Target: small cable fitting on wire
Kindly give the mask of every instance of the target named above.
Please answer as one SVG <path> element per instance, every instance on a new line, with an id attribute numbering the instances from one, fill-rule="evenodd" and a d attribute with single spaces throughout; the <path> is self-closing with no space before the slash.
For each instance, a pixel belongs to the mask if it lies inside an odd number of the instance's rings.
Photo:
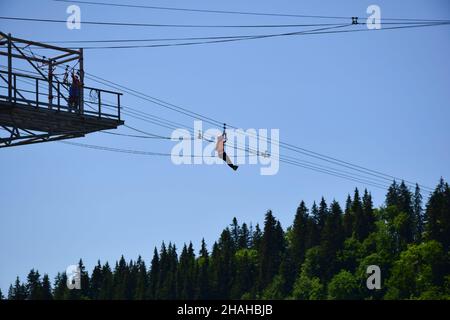
<path id="1" fill-rule="evenodd" d="M 350 18 L 352 19 L 352 25 L 357 25 L 358 23 L 358 17 L 354 17 Z"/>
<path id="2" fill-rule="evenodd" d="M 226 128 L 226 123 L 224 123 L 223 126 L 223 131 L 224 143 L 225 143 L 227 139 Z"/>

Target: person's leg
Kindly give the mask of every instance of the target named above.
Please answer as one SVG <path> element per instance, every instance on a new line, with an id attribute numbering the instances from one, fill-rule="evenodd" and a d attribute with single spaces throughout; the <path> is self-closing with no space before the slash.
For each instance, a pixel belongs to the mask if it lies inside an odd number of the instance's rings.
<path id="1" fill-rule="evenodd" d="M 75 106 L 75 111 L 78 111 L 79 110 L 79 106 L 80 98 L 79 96 L 76 96 L 74 100 L 75 101 L 74 108 Z"/>
<path id="2" fill-rule="evenodd" d="M 228 156 L 224 150 L 223 155 L 223 159 L 227 164 L 228 166 L 234 170 L 237 170 L 238 166 L 234 165 L 231 160 Z"/>
<path id="3" fill-rule="evenodd" d="M 73 107 L 73 97 L 71 96 L 69 96 L 68 106 L 69 112 L 71 112 Z"/>

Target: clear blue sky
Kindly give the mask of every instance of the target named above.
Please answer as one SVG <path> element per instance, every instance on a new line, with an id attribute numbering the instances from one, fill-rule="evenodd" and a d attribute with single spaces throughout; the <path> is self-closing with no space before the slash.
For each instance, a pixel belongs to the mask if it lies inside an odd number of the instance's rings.
<path id="1" fill-rule="evenodd" d="M 200 46 L 87 52 L 85 70 L 190 109 L 245 128 L 279 128 L 282 140 L 377 170 L 434 186 L 440 177 L 450 178 L 450 107 L 450 42 L 450 26 L 431 28 L 282 38 Z M 1 198 L 0 217 L 0 287 L 4 293 L 18 274 L 23 280 L 31 267 L 52 276 L 82 258 L 90 271 L 98 259 L 112 263 L 123 253 L 128 261 L 141 254 L 149 263 L 154 246 L 159 246 L 162 240 L 175 242 L 179 248 L 191 239 L 197 251 L 202 236 L 210 246 L 235 215 L 240 222 L 262 223 L 265 211 L 271 208 L 285 228 L 291 224 L 297 206 L 302 199 L 309 205 L 323 195 L 329 202 L 334 198 L 343 203 L 348 193 L 363 185 L 284 164 L 277 176 L 260 176 L 258 167 L 244 166 L 236 173 L 223 166 L 173 166 L 169 159 L 97 151 L 56 143 L 43 143 L 24 147 L 6 148 L 0 151 Z M 368 4 L 379 4 L 383 17 L 450 18 L 449 1 L 268 1 L 170 1 L 151 1 L 155 5 L 214 9 L 364 17 Z M 245 33 L 250 31 L 222 31 L 84 26 L 78 31 L 69 31 L 63 25 L 0 21 L 0 30 L 21 37 L 40 41 L 115 38 L 150 38 Z M 81 5 L 82 19 L 156 23 L 231 24 L 302 23 L 303 19 L 183 13 L 146 10 L 109 8 Z M 48 1 L 2 0 L 0 4 L 0 15 L 65 19 L 67 4 Z M 114 147 L 169 152 L 171 143 L 95 134 L 76 141 Z M 192 125 L 190 120 L 125 94 L 123 102 L 170 119 Z M 126 118 L 128 124 L 153 132 L 168 134 L 165 130 L 144 122 Z M 384 191 L 370 187 L 376 206 L 383 203 Z"/>

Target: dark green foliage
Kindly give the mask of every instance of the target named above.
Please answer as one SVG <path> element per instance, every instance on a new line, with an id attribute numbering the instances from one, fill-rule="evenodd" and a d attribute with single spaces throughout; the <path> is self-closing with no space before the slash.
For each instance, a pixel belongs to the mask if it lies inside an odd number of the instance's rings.
<path id="1" fill-rule="evenodd" d="M 41 299 L 44 300 L 52 300 L 53 298 L 51 290 L 51 285 L 49 277 L 46 273 L 43 277 L 42 281 L 41 294 Z"/>
<path id="2" fill-rule="evenodd" d="M 210 292 L 209 268 L 210 261 L 208 252 L 205 241 L 206 240 L 202 239 L 200 252 L 199 253 L 199 257 L 196 263 L 196 276 L 197 274 L 196 283 L 196 287 L 195 298 L 200 299 L 207 299 L 211 297 Z"/>
<path id="3" fill-rule="evenodd" d="M 271 211 L 267 211 L 265 219 L 264 230 L 259 250 L 259 254 L 260 260 L 258 282 L 260 290 L 266 287 L 277 273 L 281 262 L 282 255 L 284 251 L 284 234 L 279 221 L 276 220 Z"/>
<path id="4" fill-rule="evenodd" d="M 351 273 L 345 270 L 342 270 L 332 278 L 328 285 L 328 299 L 337 300 L 354 300 L 359 298 L 359 293 L 360 287 L 357 278 Z"/>
<path id="5" fill-rule="evenodd" d="M 299 269 L 304 260 L 305 255 L 307 247 L 306 247 L 308 232 L 308 210 L 304 202 L 302 201 L 297 209 L 292 228 L 291 232 L 290 247 L 290 254 L 295 270 L 295 275 L 297 275 Z"/>
<path id="6" fill-rule="evenodd" d="M 422 197 L 418 186 L 411 192 L 403 181 L 398 185 L 394 180 L 387 193 L 384 207 L 374 209 L 370 193 L 365 189 L 362 198 L 356 188 L 353 197 L 347 196 L 344 213 L 336 200 L 329 204 L 322 198 L 318 206 L 314 203 L 309 211 L 303 200 L 298 207 L 292 224 L 285 232 L 271 211 L 266 212 L 263 230 L 257 225 L 239 224 L 237 218 L 233 219 L 231 225 L 223 230 L 218 240 L 213 243 L 210 254 L 203 238 L 197 257 L 192 243 L 183 245 L 179 258 L 175 245 L 162 243 L 159 252 L 155 247 L 149 268 L 140 256 L 136 260 L 127 262 L 123 256 L 116 263 L 113 271 L 107 262 L 102 265 L 99 260 L 89 276 L 81 259 L 78 265 L 81 272 L 81 290 L 68 290 L 66 273 L 57 273 L 52 289 L 49 278 L 46 274 L 42 277 L 36 269 L 30 271 L 24 284 L 18 279 L 9 288 L 7 298 L 13 300 L 119 299 L 360 299 L 450 299 L 450 188 L 442 179 L 426 203 L 426 209 L 422 211 Z M 367 290 L 367 267 L 371 265 L 379 266 L 381 271 L 381 290 Z"/>
<path id="7" fill-rule="evenodd" d="M 181 299 L 189 299 L 194 297 L 195 289 L 196 265 L 195 256 L 193 246 L 191 242 L 187 248 L 186 243 L 183 248 L 177 270 L 178 271 L 177 286 L 178 284 L 177 293 L 178 293 L 177 297 Z"/>
<path id="8" fill-rule="evenodd" d="M 28 295 L 27 288 L 25 284 L 22 284 L 17 276 L 14 286 L 10 285 L 8 295 L 8 299 L 11 300 L 23 300 L 27 299 Z"/>
<path id="9" fill-rule="evenodd" d="M 320 242 L 323 259 L 321 263 L 324 269 L 323 279 L 330 279 L 332 275 L 338 271 L 338 264 L 336 258 L 337 253 L 342 249 L 344 238 L 344 230 L 342 220 L 342 210 L 338 202 L 333 201 L 330 207 L 330 212 L 326 219 L 324 227 L 321 236 L 321 242 Z"/>
<path id="10" fill-rule="evenodd" d="M 102 287 L 103 281 L 103 276 L 102 267 L 99 260 L 96 266 L 94 267 L 90 281 L 90 297 L 93 299 L 99 299 L 100 297 L 100 291 Z"/>
<path id="11" fill-rule="evenodd" d="M 424 217 L 422 205 L 422 200 L 423 200 L 420 189 L 418 184 L 416 184 L 413 200 L 413 206 L 414 216 L 416 223 L 416 228 L 415 232 L 416 236 L 416 241 L 419 242 L 423 239 L 422 238 L 424 230 Z"/>
<path id="12" fill-rule="evenodd" d="M 354 215 L 351 208 L 352 206 L 352 200 L 350 196 L 351 195 L 348 195 L 346 201 L 345 211 L 343 221 L 344 234 L 345 238 L 347 238 L 351 237 L 353 233 Z"/>
<path id="13" fill-rule="evenodd" d="M 425 228 L 427 239 L 439 241 L 443 245 L 445 250 L 448 251 L 450 246 L 450 186 L 441 178 L 440 182 L 431 196 L 426 207 L 425 217 L 427 224 Z"/>
<path id="14" fill-rule="evenodd" d="M 147 293 L 146 297 L 150 299 L 156 299 L 157 296 L 158 284 L 160 269 L 160 264 L 158 252 L 156 247 L 155 246 L 153 257 L 151 263 L 150 269 L 148 273 L 148 282 Z"/>

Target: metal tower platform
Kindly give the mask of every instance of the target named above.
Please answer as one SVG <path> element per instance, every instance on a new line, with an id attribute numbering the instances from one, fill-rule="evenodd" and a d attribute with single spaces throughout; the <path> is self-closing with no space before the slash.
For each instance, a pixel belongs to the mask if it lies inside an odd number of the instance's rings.
<path id="1" fill-rule="evenodd" d="M 120 112 L 120 99 L 122 93 L 84 86 L 83 50 L 74 50 L 16 38 L 0 32 L 0 58 L 8 60 L 3 66 L 0 59 L 0 129 L 0 148 L 14 146 L 81 137 L 89 133 L 109 129 L 114 129 L 123 124 Z M 77 71 L 80 80 L 78 100 L 77 106 L 69 105 L 71 84 L 67 77 L 70 71 Z M 52 57 L 37 56 L 30 48 L 44 48 Z M 12 65 L 17 59 L 23 63 L 19 69 Z M 58 68 L 61 68 L 65 79 L 59 79 Z M 67 64 L 64 71 L 63 64 Z M 75 65 L 70 67 L 69 62 Z"/>

